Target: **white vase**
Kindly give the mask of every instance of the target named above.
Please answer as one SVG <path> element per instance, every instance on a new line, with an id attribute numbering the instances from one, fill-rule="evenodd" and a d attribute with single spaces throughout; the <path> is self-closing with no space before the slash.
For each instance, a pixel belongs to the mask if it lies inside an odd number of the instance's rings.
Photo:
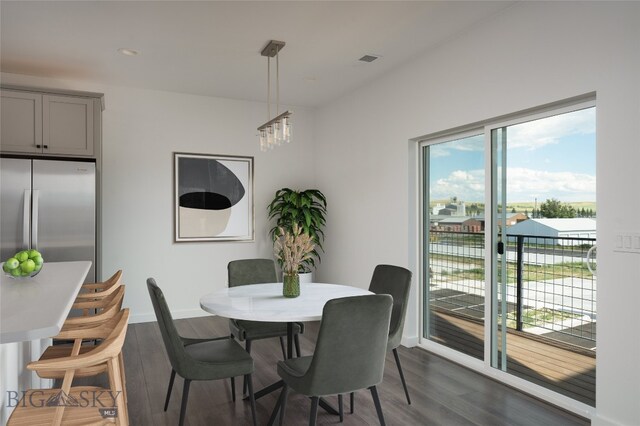
<path id="1" fill-rule="evenodd" d="M 304 283 L 309 283 L 313 282 L 313 272 L 310 272 L 306 273 L 299 273 L 299 280 L 301 284 Z"/>

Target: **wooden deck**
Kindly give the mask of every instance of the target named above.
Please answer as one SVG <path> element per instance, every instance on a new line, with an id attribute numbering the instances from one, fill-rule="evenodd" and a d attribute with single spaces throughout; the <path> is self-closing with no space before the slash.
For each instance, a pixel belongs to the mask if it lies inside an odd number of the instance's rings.
<path id="1" fill-rule="evenodd" d="M 509 329 L 507 336 L 507 372 L 589 405 L 595 406 L 595 373 L 596 365 L 595 352 L 559 342 L 553 342 L 548 339 Z M 484 359 L 484 326 L 481 320 L 463 315 L 446 312 L 441 309 L 433 309 L 434 319 L 431 329 L 431 340 L 435 341 L 479 359 Z"/>

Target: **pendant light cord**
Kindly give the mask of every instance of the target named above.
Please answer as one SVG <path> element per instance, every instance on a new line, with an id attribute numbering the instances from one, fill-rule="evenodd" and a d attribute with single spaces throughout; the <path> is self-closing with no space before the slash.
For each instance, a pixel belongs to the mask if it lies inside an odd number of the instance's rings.
<path id="1" fill-rule="evenodd" d="M 277 49 L 276 56 L 276 116 L 280 115 L 279 114 L 279 49 Z"/>

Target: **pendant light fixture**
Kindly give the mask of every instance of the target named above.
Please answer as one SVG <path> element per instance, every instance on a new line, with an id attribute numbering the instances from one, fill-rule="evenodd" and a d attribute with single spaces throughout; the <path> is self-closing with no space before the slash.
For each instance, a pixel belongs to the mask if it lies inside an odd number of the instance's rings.
<path id="1" fill-rule="evenodd" d="M 260 54 L 267 57 L 267 122 L 258 127 L 260 147 L 261 151 L 266 151 L 284 143 L 289 143 L 291 139 L 291 119 L 292 111 L 286 111 L 280 114 L 279 111 L 279 62 L 278 58 L 280 50 L 285 46 L 285 42 L 281 41 L 271 40 Z M 271 69 L 270 60 L 275 56 L 276 66 L 276 88 L 275 117 L 271 119 Z"/>

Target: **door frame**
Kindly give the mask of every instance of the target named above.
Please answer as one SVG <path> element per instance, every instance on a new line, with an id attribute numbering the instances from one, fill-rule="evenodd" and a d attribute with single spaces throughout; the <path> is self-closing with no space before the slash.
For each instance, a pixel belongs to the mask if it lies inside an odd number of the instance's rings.
<path id="1" fill-rule="evenodd" d="M 596 106 L 596 92 L 591 92 L 583 95 L 510 114 L 442 132 L 433 133 L 410 140 L 417 152 L 417 170 L 414 177 L 417 191 L 417 235 L 415 261 L 417 268 L 417 327 L 418 333 L 417 346 L 449 360 L 571 412 L 589 419 L 595 416 L 596 408 L 563 395 L 491 366 L 492 340 L 492 331 L 494 327 L 493 296 L 494 284 L 491 279 L 496 241 L 492 231 L 494 218 L 492 213 L 493 183 L 492 167 L 494 162 L 491 135 L 493 129 L 510 126 Z M 479 134 L 484 132 L 485 140 L 485 260 L 485 293 L 484 360 L 477 359 L 425 338 L 424 333 L 424 292 L 425 276 L 424 269 L 426 257 L 423 252 L 425 240 L 424 193 L 425 186 L 424 165 L 423 147 Z"/>

